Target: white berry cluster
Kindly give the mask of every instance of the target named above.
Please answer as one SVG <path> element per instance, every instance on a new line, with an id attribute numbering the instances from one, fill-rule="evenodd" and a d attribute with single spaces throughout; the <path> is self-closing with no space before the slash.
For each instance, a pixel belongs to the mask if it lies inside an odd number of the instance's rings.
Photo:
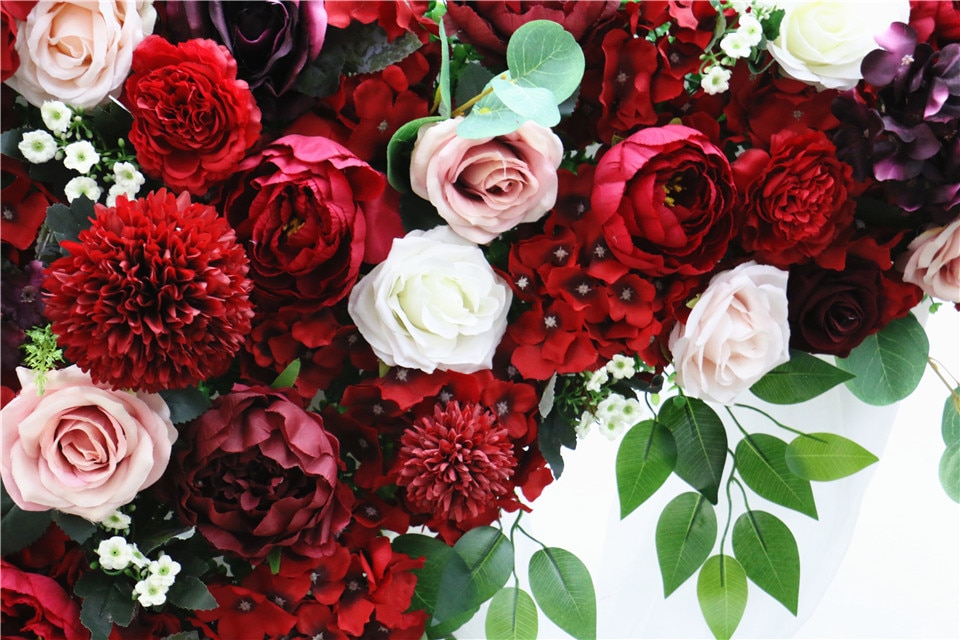
<path id="1" fill-rule="evenodd" d="M 652 415 L 636 396 L 628 397 L 605 388 L 608 383 L 631 378 L 638 372 L 638 359 L 617 354 L 603 367 L 589 374 L 584 388 L 598 399 L 592 409 L 583 411 L 576 429 L 578 438 L 584 438 L 594 426 L 610 440 L 616 440 L 628 429 Z"/>
<path id="2" fill-rule="evenodd" d="M 768 19 L 777 8 L 776 2 L 771 0 L 757 0 L 751 1 L 735 0 L 730 2 L 722 2 L 718 8 L 719 15 L 718 19 L 725 22 L 724 11 L 731 8 L 737 13 L 736 25 L 735 29 L 724 29 L 721 36 L 715 35 L 714 40 L 702 57 L 700 87 L 708 94 L 713 95 L 725 92 L 729 89 L 729 82 L 733 69 L 739 59 L 752 57 L 764 42 L 763 22 Z M 720 54 L 712 49 L 715 42 L 719 42 Z"/>

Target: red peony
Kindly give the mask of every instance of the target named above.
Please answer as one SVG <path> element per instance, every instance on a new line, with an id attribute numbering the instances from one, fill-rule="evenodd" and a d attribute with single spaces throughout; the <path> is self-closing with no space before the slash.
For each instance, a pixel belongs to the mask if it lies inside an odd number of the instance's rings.
<path id="1" fill-rule="evenodd" d="M 253 315 L 248 295 L 251 285 L 245 277 L 248 269 L 243 249 L 236 244 L 234 232 L 211 206 L 191 202 L 185 193 L 178 199 L 164 189 L 132 201 L 120 196 L 115 207 L 95 206 L 96 215 L 90 228 L 80 232 L 78 240 L 62 242 L 69 255 L 55 261 L 48 269 L 44 287 L 48 292 L 46 311 L 68 359 L 75 362 L 97 382 L 151 392 L 188 386 L 224 372 L 243 343 Z"/>
<path id="2" fill-rule="evenodd" d="M 507 430 L 497 424 L 494 415 L 475 404 L 462 405 L 452 400 L 444 407 L 437 403 L 433 415 L 421 418 L 403 434 L 397 464 L 397 484 L 406 488 L 407 501 L 418 511 L 432 514 L 435 518 L 460 522 L 476 518 L 484 512 L 497 507 L 498 499 L 508 494 L 512 487 L 509 481 L 517 464 Z"/>
<path id="3" fill-rule="evenodd" d="M 196 195 L 203 195 L 213 186 L 231 176 L 246 153 L 257 141 L 261 131 L 260 112 L 246 82 L 237 79 L 237 64 L 226 48 L 210 40 L 194 39 L 174 46 L 159 36 L 153 35 L 144 39 L 134 52 L 131 74 L 125 83 L 124 102 L 134 118 L 129 138 L 137 153 L 137 159 L 145 173 L 177 191 L 185 189 Z"/>
<path id="4" fill-rule="evenodd" d="M 11 640 L 35 638 L 78 640 L 90 638 L 90 633 L 80 622 L 80 606 L 56 581 L 49 577 L 35 573 L 27 573 L 4 561 L 0 561 L 0 580 L 2 584 L 2 596 L 0 600 L 0 628 L 3 638 Z"/>
<path id="5" fill-rule="evenodd" d="M 340 463 L 338 441 L 326 431 L 321 416 L 305 410 L 280 393 L 266 388 L 236 385 L 233 391 L 216 399 L 212 408 L 186 427 L 183 434 L 187 447 L 176 454 L 168 471 L 178 493 L 178 506 L 183 520 L 197 526 L 202 535 L 215 547 L 254 562 L 262 561 L 276 547 L 287 548 L 297 555 L 316 558 L 327 554 L 335 536 L 349 521 L 352 496 L 348 487 L 337 482 Z"/>
<path id="6" fill-rule="evenodd" d="M 835 146 L 822 132 L 809 130 L 786 130 L 771 136 L 769 153 L 761 149 L 751 149 L 740 155 L 733 165 L 734 174 L 742 194 L 740 208 L 745 218 L 740 244 L 759 261 L 782 268 L 811 259 L 828 268 L 841 269 L 844 262 L 844 249 L 841 245 L 846 231 L 852 227 L 855 205 L 851 192 L 853 185 L 851 167 L 837 160 Z"/>
<path id="7" fill-rule="evenodd" d="M 615 145 L 601 157 L 597 167 L 591 200 L 594 219 L 601 225 L 609 248 L 625 265 L 649 276 L 659 276 L 671 274 L 694 275 L 710 271 L 722 257 L 736 228 L 733 212 L 734 194 L 731 169 L 723 153 L 698 131 L 681 125 L 669 125 L 641 130 Z"/>

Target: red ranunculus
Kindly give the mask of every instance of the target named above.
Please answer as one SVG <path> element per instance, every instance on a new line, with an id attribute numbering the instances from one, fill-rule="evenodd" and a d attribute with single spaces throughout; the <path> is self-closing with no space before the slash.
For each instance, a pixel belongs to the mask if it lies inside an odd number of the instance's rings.
<path id="1" fill-rule="evenodd" d="M 233 174 L 249 148 L 258 140 L 261 130 L 261 115 L 246 82 L 237 79 L 237 63 L 226 48 L 210 40 L 194 39 L 174 46 L 158 35 L 145 38 L 134 52 L 131 74 L 125 83 L 124 102 L 134 118 L 129 138 L 137 152 L 137 159 L 146 174 L 161 181 L 172 190 L 189 190 L 193 195 L 203 195 L 213 186 Z"/>
<path id="2" fill-rule="evenodd" d="M 761 149 L 751 149 L 740 155 L 733 165 L 734 174 L 741 193 L 740 208 L 745 216 L 741 244 L 761 262 L 783 268 L 811 259 L 828 268 L 839 269 L 843 267 L 845 253 L 843 242 L 845 232 L 852 227 L 855 205 L 850 192 L 853 186 L 851 167 L 837 160 L 835 146 L 822 132 L 809 130 L 786 130 L 771 136 L 769 153 Z"/>
<path id="3" fill-rule="evenodd" d="M 376 205 L 385 187 L 384 177 L 344 147 L 326 138 L 289 135 L 274 142 L 260 153 L 244 160 L 238 175 L 226 186 L 222 208 L 243 242 L 247 242 L 257 299 L 274 307 L 293 304 L 300 309 L 316 309 L 333 305 L 348 294 L 356 281 L 364 258 L 367 238 L 384 232 L 378 224 L 392 229 L 390 220 L 370 219 L 372 213 L 382 212 Z"/>
<path id="4" fill-rule="evenodd" d="M 47 576 L 23 571 L 5 561 L 0 561 L 0 581 L 2 588 L 0 599 L 0 632 L 3 638 L 11 640 L 37 638 L 53 640 L 78 640 L 90 638 L 90 632 L 80 623 L 80 604 L 70 597 L 59 583 Z"/>
<path id="5" fill-rule="evenodd" d="M 184 439 L 188 446 L 176 455 L 168 471 L 178 494 L 178 506 L 183 520 L 195 525 L 213 546 L 254 562 L 262 561 L 274 547 L 284 547 L 301 556 L 319 558 L 327 553 L 335 535 L 349 522 L 352 496 L 348 487 L 337 482 L 340 463 L 338 441 L 327 432 L 320 416 L 306 411 L 280 393 L 266 388 L 236 385 L 232 392 L 216 399 L 212 408 L 184 429 Z"/>
<path id="6" fill-rule="evenodd" d="M 681 125 L 667 125 L 641 130 L 615 145 L 600 158 L 595 175 L 595 183 L 591 199 L 593 217 L 602 228 L 610 250 L 627 266 L 649 276 L 660 276 L 670 274 L 695 275 L 710 271 L 723 255 L 736 228 L 733 212 L 734 192 L 731 169 L 723 153 L 698 131 Z"/>

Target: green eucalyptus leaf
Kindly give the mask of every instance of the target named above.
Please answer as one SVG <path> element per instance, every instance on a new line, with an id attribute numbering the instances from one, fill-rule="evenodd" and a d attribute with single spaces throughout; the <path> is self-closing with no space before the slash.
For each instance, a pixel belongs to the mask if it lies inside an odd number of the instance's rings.
<path id="1" fill-rule="evenodd" d="M 210 610 L 216 608 L 218 604 L 206 585 L 197 578 L 189 575 L 183 576 L 178 575 L 174 583 L 167 592 L 167 600 L 172 604 L 189 611 L 204 610 Z"/>
<path id="2" fill-rule="evenodd" d="M 280 389 L 293 388 L 299 375 L 301 367 L 301 360 L 298 358 L 292 361 L 275 379 L 271 384 L 271 389 Z"/>
<path id="3" fill-rule="evenodd" d="M 735 556 L 742 566 L 748 578 L 782 604 L 796 616 L 798 604 L 800 573 L 799 553 L 796 541 L 786 524 L 771 514 L 761 511 L 748 511 L 739 517 L 733 526 L 732 545 Z"/>
<path id="4" fill-rule="evenodd" d="M 512 587 L 505 587 L 496 593 L 489 605 L 485 622 L 485 632 L 487 640 L 535 640 L 538 634 L 538 615 L 536 606 L 531 596 L 524 590 Z"/>
<path id="5" fill-rule="evenodd" d="M 457 135 L 463 138 L 472 139 L 490 138 L 511 133 L 521 126 L 526 119 L 510 109 L 492 91 L 474 104 L 470 111 L 457 126 Z"/>
<path id="6" fill-rule="evenodd" d="M 677 398 L 676 401 L 664 402 L 656 419 L 669 429 L 675 441 L 677 452 L 677 462 L 674 471 L 677 475 L 710 500 L 713 505 L 717 503 L 719 489 L 727 456 L 727 437 L 723 422 L 713 409 L 701 400 L 693 398 Z"/>
<path id="7" fill-rule="evenodd" d="M 810 482 L 795 474 L 789 469 L 785 456 L 787 449 L 787 443 L 774 436 L 760 433 L 749 435 L 740 440 L 735 450 L 736 467 L 745 483 L 760 496 L 777 504 L 800 512 L 817 520 L 817 512 Z"/>
<path id="8" fill-rule="evenodd" d="M 213 405 L 205 393 L 194 387 L 188 387 L 180 389 L 161 390 L 159 394 L 169 408 L 171 421 L 176 425 L 188 422 L 198 417 L 207 411 Z"/>
<path id="9" fill-rule="evenodd" d="M 916 389 L 925 369 L 929 351 L 929 341 L 924 329 L 911 313 L 904 317 L 891 322 L 879 332 L 868 337 L 845 358 L 837 358 L 837 366 L 857 376 L 845 383 L 855 396 L 867 404 L 879 406 L 889 405 L 904 399 Z"/>
<path id="10" fill-rule="evenodd" d="M 578 640 L 595 639 L 597 635 L 596 624 L 596 597 L 593 582 L 588 569 L 580 559 L 570 552 L 563 549 L 546 547 L 536 552 L 530 559 L 528 572 L 531 590 L 536 601 L 545 615 L 559 627 Z"/>
<path id="11" fill-rule="evenodd" d="M 939 466 L 939 475 L 940 481 L 945 491 L 950 498 L 956 502 L 960 503 L 960 443 L 953 443 L 946 448 L 941 458 Z"/>
<path id="12" fill-rule="evenodd" d="M 679 495 L 666 505 L 657 523 L 655 538 L 658 560 L 660 568 L 665 597 L 667 597 L 697 571 L 709 556 L 717 537 L 717 521 L 713 506 L 701 494 L 690 492 Z"/>
<path id="13" fill-rule="evenodd" d="M 949 395 L 945 401 L 942 414 L 941 431 L 944 444 L 949 445 L 960 443 L 960 386 Z"/>
<path id="14" fill-rule="evenodd" d="M 120 626 L 128 626 L 133 619 L 136 601 L 132 598 L 133 586 L 129 578 L 122 576 L 109 576 L 98 571 L 86 571 L 74 585 L 74 593 L 82 599 L 80 619 L 82 624 L 91 631 L 93 640 L 105 640 L 110 635 L 114 623 Z"/>
<path id="15" fill-rule="evenodd" d="M 500 99 L 507 108 L 526 119 L 532 120 L 546 127 L 553 127 L 560 122 L 561 116 L 553 94 L 550 90 L 538 87 L 525 87 L 515 82 L 505 73 L 492 79 L 490 83 L 495 95 Z"/>
<path id="16" fill-rule="evenodd" d="M 878 458 L 855 442 L 837 434 L 827 433 L 813 433 L 796 437 L 787 447 L 785 457 L 787 467 L 799 477 L 814 481 L 830 481 L 846 477 L 863 469 L 876 462 Z"/>
<path id="17" fill-rule="evenodd" d="M 579 86 L 585 67 L 585 61 L 583 53 L 575 38 L 560 25 L 552 21 L 544 20 L 535 20 L 526 23 L 515 31 L 508 42 L 506 57 L 511 76 L 516 83 L 529 87 L 539 87 L 549 89 L 554 95 L 555 104 L 559 104 L 573 93 Z"/>
<path id="18" fill-rule="evenodd" d="M 725 555 L 716 555 L 707 559 L 700 571 L 697 584 L 697 594 L 701 611 L 708 626 L 717 640 L 729 640 L 738 626 L 746 607 L 748 596 L 748 588 L 746 574 L 742 566 L 735 558 Z"/>
<path id="19" fill-rule="evenodd" d="M 427 116 L 405 123 L 394 133 L 387 145 L 387 173 L 388 181 L 394 189 L 401 193 L 406 193 L 410 191 L 410 161 L 413 149 L 417 139 L 420 128 L 425 125 L 443 120 L 441 116 Z"/>
<path id="20" fill-rule="evenodd" d="M 448 557 L 441 573 L 437 599 L 433 614 L 435 623 L 443 622 L 479 606 L 502 588 L 513 571 L 514 551 L 512 543 L 498 529 L 488 526 L 481 526 L 473 529 L 464 534 L 453 547 L 454 553 Z"/>
<path id="21" fill-rule="evenodd" d="M 792 404 L 807 401 L 852 378 L 852 374 L 836 367 L 810 354 L 796 350 L 791 350 L 789 361 L 773 369 L 751 387 L 751 392 L 759 398 L 773 404 Z"/>
<path id="22" fill-rule="evenodd" d="M 646 420 L 631 428 L 624 436 L 619 446 L 616 459 L 616 473 L 621 519 L 630 514 L 658 490 L 670 475 L 676 464 L 677 452 L 673 437 L 667 428 L 653 420 Z"/>
<path id="23" fill-rule="evenodd" d="M 405 534 L 399 536 L 392 541 L 391 546 L 395 552 L 406 554 L 412 558 L 425 558 L 424 567 L 412 570 L 417 577 L 417 584 L 411 604 L 411 610 L 424 610 L 431 614 L 434 609 L 440 584 L 441 573 L 449 555 L 453 552 L 452 548 L 438 539 L 420 534 Z"/>

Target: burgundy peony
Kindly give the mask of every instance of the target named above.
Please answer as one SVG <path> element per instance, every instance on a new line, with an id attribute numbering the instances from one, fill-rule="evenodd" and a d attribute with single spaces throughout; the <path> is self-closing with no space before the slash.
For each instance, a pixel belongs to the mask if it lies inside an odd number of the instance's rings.
<path id="1" fill-rule="evenodd" d="M 151 392 L 189 386 L 226 371 L 249 329 L 253 312 L 248 296 L 247 260 L 231 229 L 211 206 L 191 202 L 186 192 L 177 198 L 164 189 L 132 201 L 120 196 L 115 207 L 96 206 L 96 216 L 90 228 L 80 232 L 78 241 L 62 242 L 69 254 L 50 265 L 45 283 L 47 315 L 68 358 L 90 373 L 94 381 Z"/>
<path id="2" fill-rule="evenodd" d="M 249 148 L 258 140 L 261 130 L 260 113 L 246 82 L 237 79 L 237 64 L 226 48 L 209 40 L 191 40 L 175 46 L 156 35 L 146 37 L 134 52 L 131 74 L 125 83 L 124 102 L 134 118 L 129 138 L 137 153 L 137 159 L 145 173 L 177 191 L 186 189 L 195 195 L 203 195 L 213 186 L 233 174 Z"/>
<path id="3" fill-rule="evenodd" d="M 609 249 L 626 265 L 650 277 L 670 274 L 695 275 L 710 271 L 723 255 L 736 228 L 733 212 L 734 192 L 731 169 L 723 153 L 698 131 L 681 125 L 665 125 L 641 130 L 615 145 L 600 158 L 595 174 L 595 183 L 591 198 L 593 216 L 602 227 Z"/>
<path id="4" fill-rule="evenodd" d="M 80 623 L 80 606 L 56 581 L 49 577 L 35 573 L 25 572 L 3 560 L 0 575 L 2 582 L 2 597 L 0 601 L 0 632 L 3 638 L 11 640 L 35 638 L 78 640 L 90 638 L 90 632 Z"/>
<path id="5" fill-rule="evenodd" d="M 383 176 L 344 147 L 326 138 L 289 135 L 274 142 L 260 153 L 246 159 L 240 167 L 240 172 L 227 186 L 223 201 L 223 211 L 248 247 L 256 296 L 270 304 L 296 304 L 301 308 L 314 309 L 331 306 L 346 296 L 356 282 L 365 254 L 366 241 L 379 220 L 367 218 L 380 211 L 376 203 L 386 186 Z"/>
<path id="6" fill-rule="evenodd" d="M 216 399 L 212 408 L 186 427 L 183 440 L 189 444 L 171 461 L 172 478 L 178 494 L 178 508 L 184 520 L 197 526 L 202 535 L 216 548 L 244 558 L 254 563 L 261 561 L 276 547 L 286 548 L 299 555 L 316 558 L 325 555 L 334 538 L 349 522 L 352 497 L 349 488 L 338 483 L 339 459 L 339 442 L 327 432 L 319 415 L 306 411 L 282 394 L 267 388 L 236 385 L 231 392 Z"/>

